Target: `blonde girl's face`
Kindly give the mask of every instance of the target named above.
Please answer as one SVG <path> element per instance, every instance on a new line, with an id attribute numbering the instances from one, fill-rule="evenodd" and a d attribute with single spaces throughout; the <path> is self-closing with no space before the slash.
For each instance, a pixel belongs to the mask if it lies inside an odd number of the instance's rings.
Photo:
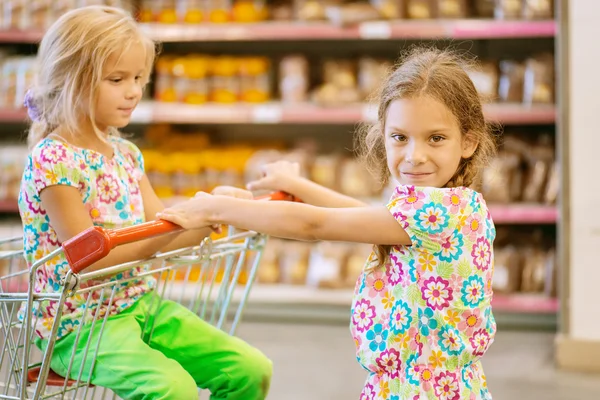
<path id="1" fill-rule="evenodd" d="M 143 45 L 139 43 L 133 45 L 122 54 L 117 54 L 110 56 L 105 64 L 100 84 L 98 88 L 97 98 L 95 106 L 95 122 L 99 129 L 105 130 L 109 127 L 121 128 L 129 124 L 132 115 L 142 96 L 147 74 L 146 67 L 146 53 Z"/>
<path id="2" fill-rule="evenodd" d="M 440 102 L 428 96 L 420 96 L 415 98 L 393 100 L 388 108 L 385 123 L 385 144 L 388 167 L 392 176 L 399 184 L 426 187 L 444 187 L 456 172 L 462 158 L 468 158 L 472 156 L 477 146 L 476 142 L 463 137 L 456 119 L 448 108 Z"/>

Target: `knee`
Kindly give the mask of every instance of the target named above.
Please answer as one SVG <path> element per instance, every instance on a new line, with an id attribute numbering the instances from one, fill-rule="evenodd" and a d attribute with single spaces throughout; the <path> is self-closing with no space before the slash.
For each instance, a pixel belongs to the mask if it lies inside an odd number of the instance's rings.
<path id="1" fill-rule="evenodd" d="M 263 399 L 267 396 L 269 390 L 272 374 L 272 362 L 263 353 L 256 349 L 252 349 L 241 357 L 238 367 L 238 373 L 236 377 L 232 377 L 234 381 L 232 384 L 236 387 L 246 387 L 249 393 L 257 393 L 256 400 Z"/>

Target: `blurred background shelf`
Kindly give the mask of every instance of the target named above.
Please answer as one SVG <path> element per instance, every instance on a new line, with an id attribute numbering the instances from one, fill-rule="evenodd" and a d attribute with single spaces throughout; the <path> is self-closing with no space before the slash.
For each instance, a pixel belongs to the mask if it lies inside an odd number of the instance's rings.
<path id="1" fill-rule="evenodd" d="M 16 200 L 0 200 L 0 213 L 18 213 L 18 204 Z"/>
<path id="2" fill-rule="evenodd" d="M 533 21 L 506 21 L 482 19 L 460 19 L 462 20 L 386 21 L 365 22 L 349 27 L 340 27 L 324 22 L 307 23 L 303 22 L 270 22 L 242 24 L 238 23 L 210 24 L 169 24 L 147 23 L 142 24 L 143 28 L 153 39 L 163 42 L 233 41 L 286 41 L 309 40 L 348 40 L 371 39 L 498 39 L 555 37 L 557 29 L 554 20 Z M 18 30 L 0 30 L 0 43 L 38 43 L 43 38 L 43 30 Z"/>
<path id="3" fill-rule="evenodd" d="M 262 123 L 275 124 L 279 123 L 296 124 L 352 124 L 363 121 L 372 121 L 376 115 L 376 111 L 373 106 L 362 104 L 343 106 L 321 106 L 309 103 L 287 106 L 277 102 L 265 104 L 236 104 L 232 105 L 212 104 L 193 105 L 181 103 L 164 103 L 148 101 L 139 105 L 132 115 L 132 123 L 221 124 L 254 123 Z M 521 125 L 554 124 L 556 117 L 556 110 L 555 105 L 489 104 L 484 107 L 486 115 L 490 121 L 511 125 Z M 0 109 L 0 122 L 24 122 L 28 116 L 24 109 L 6 109 Z"/>
<path id="4" fill-rule="evenodd" d="M 138 123 L 148 123 L 211 124 L 234 123 L 257 123 L 320 124 L 352 124 L 363 121 L 373 121 L 376 116 L 376 109 L 372 106 L 363 104 L 327 107 L 309 103 L 286 105 L 274 102 L 269 104 L 249 105 L 244 104 L 234 105 L 220 105 L 214 104 L 194 105 L 175 103 L 147 102 L 139 105 L 132 117 L 132 121 Z M 489 120 L 506 124 L 517 125 L 551 124 L 555 122 L 556 114 L 556 109 L 554 105 L 535 105 L 529 106 L 518 104 L 490 104 L 485 106 L 485 113 Z"/>
<path id="5" fill-rule="evenodd" d="M 369 184 L 369 176 L 352 156 L 352 132 L 358 123 L 375 121 L 377 109 L 365 103 L 402 51 L 414 44 L 453 48 L 481 62 L 481 70 L 469 72 L 481 96 L 498 101 L 484 106 L 487 120 L 503 125 L 505 133 L 498 157 L 486 172 L 484 194 L 497 227 L 494 307 L 497 319 L 518 327 L 534 326 L 556 328 L 558 301 L 542 296 L 556 291 L 551 264 L 558 245 L 559 207 L 535 202 L 556 203 L 560 167 L 556 156 L 559 144 L 556 82 L 562 75 L 553 59 L 556 39 L 560 33 L 551 8 L 544 9 L 544 2 L 516 1 L 519 16 L 506 3 L 492 0 L 457 2 L 468 6 L 450 18 L 431 6 L 428 19 L 412 19 L 402 10 L 402 20 L 395 20 L 378 7 L 384 2 L 351 2 L 374 6 L 376 16 L 354 11 L 360 22 L 340 26 L 330 13 L 297 12 L 309 3 L 324 12 L 325 2 L 289 2 L 291 12 L 282 17 L 275 2 L 232 1 L 220 15 L 226 23 L 213 23 L 212 13 L 203 15 L 205 22 L 184 24 L 188 17 L 186 6 L 168 11 L 170 2 L 132 1 L 143 30 L 163 45 L 144 99 L 132 116 L 133 125 L 124 129 L 142 149 L 149 178 L 160 196 L 168 201 L 222 184 L 242 186 L 256 174 L 256 166 L 276 157 L 300 160 L 307 177 L 349 195 L 379 200 L 385 195 Z M 278 320 L 315 319 L 348 323 L 352 291 L 305 288 L 303 279 L 290 279 L 291 265 L 306 271 L 335 263 L 339 274 L 330 279 L 339 286 L 351 287 L 371 246 L 341 244 L 330 254 L 318 245 L 270 239 L 270 253 L 263 258 L 258 281 L 247 308 L 245 317 Z M 0 42 L 5 50 L 1 57 L 0 114 L 1 135 L 0 168 L 9 178 L 0 181 L 8 189 L 0 192 L 6 198 L 15 198 L 27 149 L 24 139 L 28 115 L 20 107 L 32 76 L 36 49 L 46 27 L 32 23 L 35 19 L 6 14 L 0 23 Z M 16 200 L 1 200 L 0 207 L 1 227 L 21 229 Z M 255 8 L 251 23 L 234 22 L 249 16 L 248 3 L 265 7 L 261 15 Z M 507 273 L 516 280 L 507 288 L 501 282 Z M 535 291 L 539 294 L 501 294 Z M 542 284 L 538 279 L 541 274 L 548 279 Z"/>
<path id="6" fill-rule="evenodd" d="M 514 203 L 516 204 L 508 204 L 504 205 L 494 204 L 489 205 L 491 215 L 496 224 L 553 224 L 558 221 L 559 213 L 557 207 L 552 205 L 524 204 Z"/>

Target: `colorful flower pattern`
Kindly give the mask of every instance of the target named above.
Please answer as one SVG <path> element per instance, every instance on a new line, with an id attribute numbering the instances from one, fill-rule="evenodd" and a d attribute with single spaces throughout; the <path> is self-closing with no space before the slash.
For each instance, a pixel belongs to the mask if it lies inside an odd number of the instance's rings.
<path id="1" fill-rule="evenodd" d="M 114 150 L 114 156 L 110 159 L 97 152 L 72 146 L 66 143 L 49 138 L 44 139 L 34 147 L 28 158 L 21 184 L 19 200 L 19 208 L 23 225 L 25 258 L 29 266 L 58 248 L 60 244 L 56 232 L 52 227 L 41 203 L 40 192 L 48 186 L 57 185 L 67 185 L 78 189 L 85 207 L 95 225 L 110 229 L 124 227 L 144 222 L 145 218 L 139 183 L 144 173 L 144 167 L 142 155 L 138 148 L 129 141 L 116 137 L 110 137 L 109 142 Z M 109 295 L 102 296 L 93 293 L 87 316 L 113 314 L 128 307 L 155 286 L 154 278 L 144 277 L 119 286 L 113 297 L 113 307 L 108 311 Z M 36 275 L 35 292 L 62 292 L 62 281 L 69 267 L 63 254 L 40 267 Z M 87 295 L 67 298 L 56 338 L 61 338 L 77 328 L 86 308 Z M 36 327 L 36 334 L 43 339 L 48 338 L 57 310 L 57 302 L 49 302 L 38 311 L 39 321 Z M 121 278 L 127 278 L 145 272 L 147 267 L 141 267 Z M 18 313 L 21 319 L 24 315 L 24 308 Z"/>
<path id="2" fill-rule="evenodd" d="M 491 399 L 480 360 L 493 341 L 496 329 L 495 321 L 491 311 L 494 226 L 484 200 L 480 194 L 468 188 L 421 188 L 398 185 L 387 207 L 411 238 L 412 246 L 392 246 L 387 264 L 383 268 L 372 270 L 372 254 L 356 284 L 352 312 L 351 330 L 357 350 L 357 361 L 370 373 L 360 399 L 386 400 L 425 399 L 454 400 L 463 399 L 486 400 Z"/>

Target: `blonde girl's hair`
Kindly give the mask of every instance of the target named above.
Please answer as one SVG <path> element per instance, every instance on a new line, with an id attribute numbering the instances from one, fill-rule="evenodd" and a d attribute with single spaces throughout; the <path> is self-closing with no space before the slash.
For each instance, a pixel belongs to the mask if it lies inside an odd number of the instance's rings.
<path id="1" fill-rule="evenodd" d="M 481 99 L 467 71 L 475 67 L 453 51 L 434 48 L 415 47 L 411 49 L 398 65 L 391 71 L 377 95 L 378 111 L 376 123 L 361 127 L 357 139 L 357 149 L 360 157 L 372 174 L 384 185 L 388 183 L 390 178 L 385 147 L 385 120 L 389 106 L 394 100 L 427 96 L 440 102 L 448 108 L 457 120 L 463 138 L 468 135 L 477 142 L 477 148 L 471 157 L 460 161 L 457 170 L 445 187 L 473 186 L 476 182 L 481 171 L 495 155 L 497 147 L 496 129 L 485 121 Z M 374 246 L 377 268 L 386 263 L 391 246 Z"/>
<path id="2" fill-rule="evenodd" d="M 156 54 L 156 44 L 142 32 L 133 17 L 122 9 L 104 6 L 90 6 L 72 10 L 59 18 L 49 29 L 41 41 L 36 60 L 36 75 L 33 86 L 28 93 L 28 108 L 35 108 L 35 116 L 28 133 L 28 143 L 31 148 L 59 127 L 70 135 L 76 135 L 80 127 L 81 116 L 87 114 L 97 135 L 102 139 L 103 135 L 95 123 L 95 102 L 104 67 L 110 56 L 119 58 L 134 45 L 141 44 L 146 50 L 146 66 L 143 84 L 148 82 Z M 118 135 L 116 128 L 110 128 L 109 134 Z"/>

